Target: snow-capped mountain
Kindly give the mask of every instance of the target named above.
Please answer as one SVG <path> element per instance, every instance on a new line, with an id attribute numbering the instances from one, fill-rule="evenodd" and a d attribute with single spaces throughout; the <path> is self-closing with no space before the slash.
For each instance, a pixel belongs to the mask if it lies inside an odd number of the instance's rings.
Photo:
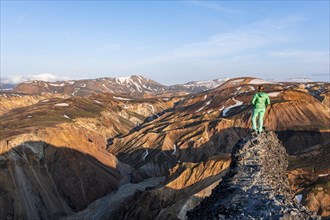
<path id="1" fill-rule="evenodd" d="M 11 91 L 15 88 L 15 84 L 7 83 L 1 83 L 0 86 L 0 91 L 2 92 Z"/>
<path id="2" fill-rule="evenodd" d="M 290 78 L 285 81 L 287 82 L 293 82 L 302 83 L 315 82 L 311 79 L 309 78 Z"/>
<path id="3" fill-rule="evenodd" d="M 182 84 L 171 86 L 171 88 L 179 90 L 185 90 L 190 93 L 194 93 L 206 91 L 217 87 L 221 85 L 230 79 L 231 78 L 220 78 L 218 79 L 202 81 L 194 81 L 183 84 Z"/>
<path id="4" fill-rule="evenodd" d="M 120 93 L 137 94 L 154 93 L 158 93 L 166 90 L 166 86 L 160 84 L 154 81 L 144 77 L 140 76 L 132 75 L 134 76 L 113 78 L 111 77 L 95 79 L 77 80 L 70 80 L 53 82 L 35 81 L 37 80 L 21 83 L 15 88 L 15 92 L 19 92 L 27 94 L 54 93 L 60 93 L 75 96 L 81 96 L 88 95 L 94 93 Z"/>
<path id="5" fill-rule="evenodd" d="M 76 80 L 70 80 L 53 82 L 49 82 L 33 80 L 18 84 L 14 91 L 19 93 L 32 94 L 51 93 L 64 94 L 72 96 L 82 96 L 94 93 L 124 93 L 129 94 L 132 96 L 139 96 L 147 94 L 154 95 L 159 95 L 188 94 L 200 92 L 215 88 L 227 81 L 228 78 L 205 81 L 199 81 L 191 82 L 181 85 L 166 86 L 142 76 L 133 75 L 128 77 L 119 77 L 115 78 L 109 77 L 96 79 Z"/>

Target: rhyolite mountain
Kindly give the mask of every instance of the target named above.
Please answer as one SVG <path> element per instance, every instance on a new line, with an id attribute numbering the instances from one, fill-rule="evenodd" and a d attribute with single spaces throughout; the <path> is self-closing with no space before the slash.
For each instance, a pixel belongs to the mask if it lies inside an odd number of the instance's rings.
<path id="1" fill-rule="evenodd" d="M 259 84 L 264 84 L 272 103 L 265 114 L 265 126 L 276 133 L 288 154 L 289 166 L 286 172 L 291 189 L 303 205 L 323 216 L 330 216 L 329 183 L 330 174 L 329 83 L 271 83 L 258 79 L 245 77 L 228 80 L 216 88 L 194 94 L 174 93 L 170 96 L 139 96 L 125 92 L 120 94 L 99 91 L 85 96 L 79 96 L 57 92 L 53 94 L 48 92 L 35 94 L 9 93 L 0 95 L 1 132 L 0 151 L 0 219 L 62 219 L 186 219 L 186 213 L 198 205 L 218 185 L 229 170 L 230 155 L 236 143 L 250 133 L 252 108 L 250 101 Z"/>
<path id="2" fill-rule="evenodd" d="M 128 77 L 109 77 L 96 79 L 76 80 L 70 80 L 53 82 L 49 82 L 34 80 L 21 83 L 15 87 L 14 92 L 18 93 L 40 95 L 41 93 L 62 94 L 73 96 L 80 96 L 89 95 L 95 93 L 113 93 L 117 94 L 122 93 L 140 97 L 144 95 L 171 96 L 181 94 L 195 93 L 205 91 L 216 87 L 228 80 L 228 78 L 205 81 L 196 81 L 178 85 L 166 86 L 145 77 L 136 75 L 133 75 Z"/>

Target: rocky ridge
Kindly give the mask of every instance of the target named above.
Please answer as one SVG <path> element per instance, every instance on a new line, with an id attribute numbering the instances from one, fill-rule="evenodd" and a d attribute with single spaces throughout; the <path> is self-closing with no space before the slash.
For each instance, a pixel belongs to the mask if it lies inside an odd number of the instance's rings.
<path id="1" fill-rule="evenodd" d="M 313 213 L 293 199 L 286 174 L 288 163 L 286 151 L 273 132 L 261 133 L 258 137 L 247 137 L 239 141 L 233 149 L 232 156 L 232 160 L 229 173 L 225 176 L 220 184 L 213 190 L 211 195 L 205 199 L 194 209 L 187 214 L 189 219 L 272 219 L 321 219 Z"/>

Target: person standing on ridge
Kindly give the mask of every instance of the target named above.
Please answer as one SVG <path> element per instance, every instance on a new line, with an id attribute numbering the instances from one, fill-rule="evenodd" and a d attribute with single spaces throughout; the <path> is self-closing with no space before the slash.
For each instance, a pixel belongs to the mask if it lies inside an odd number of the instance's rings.
<path id="1" fill-rule="evenodd" d="M 252 116 L 252 126 L 253 132 L 256 132 L 261 133 L 263 130 L 263 119 L 266 109 L 266 107 L 270 104 L 270 100 L 268 94 L 263 92 L 264 88 L 261 84 L 258 88 L 258 92 L 253 96 L 252 101 L 251 101 L 254 107 L 253 113 Z M 258 116 L 258 129 L 256 123 L 256 119 Z"/>

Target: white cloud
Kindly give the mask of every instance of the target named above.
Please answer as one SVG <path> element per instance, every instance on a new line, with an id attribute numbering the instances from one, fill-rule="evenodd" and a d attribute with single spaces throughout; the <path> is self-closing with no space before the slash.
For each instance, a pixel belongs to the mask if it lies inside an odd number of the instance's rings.
<path id="1" fill-rule="evenodd" d="M 65 77 L 62 77 L 58 76 L 48 73 L 43 73 L 39 74 L 27 75 L 22 75 L 10 76 L 2 79 L 0 80 L 4 83 L 11 83 L 16 84 L 27 81 L 36 80 L 51 82 L 53 82 L 62 80 L 66 80 L 69 78 Z"/>

